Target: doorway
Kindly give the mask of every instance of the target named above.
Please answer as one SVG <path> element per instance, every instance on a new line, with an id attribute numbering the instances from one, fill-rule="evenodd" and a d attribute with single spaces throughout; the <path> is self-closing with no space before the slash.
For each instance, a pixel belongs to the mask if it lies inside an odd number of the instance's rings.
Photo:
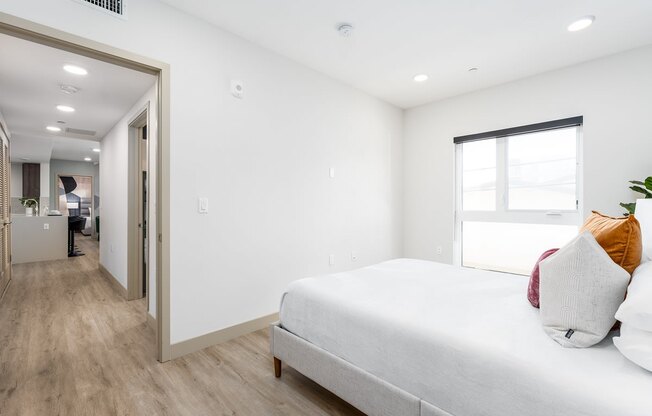
<path id="1" fill-rule="evenodd" d="M 148 311 L 149 309 L 149 295 L 150 291 L 149 284 L 149 228 L 148 224 L 149 212 L 149 202 L 148 191 L 150 187 L 149 162 L 149 104 L 129 123 L 129 216 L 129 238 L 130 246 L 128 262 L 129 266 L 128 287 L 129 301 L 145 297 Z"/>
<path id="2" fill-rule="evenodd" d="M 167 64 L 61 31 L 4 13 L 0 13 L 0 33 L 76 54 L 155 76 L 157 77 L 156 119 L 157 131 L 151 138 L 155 148 L 155 157 L 157 173 L 154 181 L 147 178 L 153 184 L 146 189 L 151 195 L 155 194 L 156 213 L 152 220 L 156 227 L 155 249 L 151 252 L 155 253 L 156 315 L 156 323 L 157 359 L 162 362 L 170 360 L 170 285 L 169 278 L 170 262 L 169 258 L 170 248 L 168 236 L 170 227 L 169 220 L 169 190 L 170 186 L 169 161 L 170 70 Z M 6 224 L 8 216 L 4 216 L 0 234 L 6 235 L 11 232 L 10 224 Z M 147 268 L 153 271 L 154 267 L 147 258 Z M 0 210 L 9 208 L 7 203 L 6 208 L 0 206 Z M 149 135 L 149 125 L 145 132 Z M 6 243 L 2 249 L 9 247 Z M 9 189 L 8 185 L 2 189 Z"/>

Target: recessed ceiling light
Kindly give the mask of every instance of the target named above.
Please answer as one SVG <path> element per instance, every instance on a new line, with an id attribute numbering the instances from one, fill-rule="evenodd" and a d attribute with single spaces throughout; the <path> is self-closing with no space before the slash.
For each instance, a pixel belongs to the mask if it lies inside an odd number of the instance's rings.
<path id="1" fill-rule="evenodd" d="M 92 151 L 95 152 L 99 153 L 100 152 L 100 148 L 93 148 Z"/>
<path id="2" fill-rule="evenodd" d="M 20 159 L 20 160 L 24 161 L 28 161 L 31 159 L 23 157 L 21 158 Z"/>
<path id="3" fill-rule="evenodd" d="M 567 29 L 572 32 L 579 31 L 584 29 L 588 27 L 594 22 L 596 16 L 588 15 L 570 24 Z"/>
<path id="4" fill-rule="evenodd" d="M 428 75 L 424 74 L 417 74 L 419 75 L 415 75 L 413 79 L 414 79 L 415 82 L 423 82 L 429 79 Z"/>
<path id="5" fill-rule="evenodd" d="M 90 161 L 93 160 L 89 157 L 86 157 L 85 156 L 84 161 Z"/>
<path id="6" fill-rule="evenodd" d="M 88 73 L 86 69 L 78 66 L 72 65 L 64 65 L 63 69 L 68 72 L 77 75 L 87 75 L 87 73 Z"/>
<path id="7" fill-rule="evenodd" d="M 69 106 L 63 105 L 59 105 L 56 107 L 59 111 L 66 112 L 74 112 L 75 110 L 74 108 Z"/>
<path id="8" fill-rule="evenodd" d="M 54 132 L 60 132 L 61 130 L 61 128 L 60 127 L 52 126 L 48 126 L 45 128 L 49 131 Z"/>

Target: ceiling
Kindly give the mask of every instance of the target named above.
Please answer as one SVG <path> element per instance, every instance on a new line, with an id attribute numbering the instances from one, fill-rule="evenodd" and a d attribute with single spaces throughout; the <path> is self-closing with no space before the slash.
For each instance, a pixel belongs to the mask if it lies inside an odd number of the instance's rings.
<path id="1" fill-rule="evenodd" d="M 2 55 L 0 62 L 0 109 L 11 134 L 11 157 L 13 162 L 47 162 L 51 159 L 83 161 L 85 157 L 90 157 L 92 162 L 99 162 L 99 154 L 91 150 L 100 147 L 99 142 L 106 134 L 157 80 L 153 76 L 9 36 L 0 33 L 0 48 Z M 71 74 L 63 70 L 63 66 L 68 64 L 80 66 L 87 70 L 88 74 L 83 76 Z M 61 91 L 60 84 L 76 86 L 80 91 L 70 95 Z M 77 110 L 73 113 L 62 113 L 55 108 L 60 104 L 71 106 Z M 79 134 L 65 132 L 66 128 L 86 130 L 95 134 Z M 46 130 L 46 126 L 60 126 L 63 132 L 53 133 Z"/>
<path id="2" fill-rule="evenodd" d="M 295 0 L 161 0 L 170 5 L 211 22 L 227 30 L 397 106 L 407 108 L 642 46 L 652 43 L 652 0 L 547 0 L 543 1 L 503 0 L 330 0 L 315 1 Z M 567 31 L 568 24 L 586 15 L 596 15 L 595 23 L 586 30 L 572 33 Z M 340 37 L 335 28 L 341 23 L 351 23 L 355 28 L 350 38 Z M 429 74 L 430 80 L 416 84 L 412 77 L 422 73 Z M 478 67 L 479 71 L 469 72 L 470 67 Z"/>

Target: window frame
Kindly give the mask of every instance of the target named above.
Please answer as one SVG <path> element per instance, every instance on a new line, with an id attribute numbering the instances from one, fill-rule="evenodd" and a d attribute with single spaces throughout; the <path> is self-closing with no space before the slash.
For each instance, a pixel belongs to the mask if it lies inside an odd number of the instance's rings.
<path id="1" fill-rule="evenodd" d="M 455 196 L 454 219 L 455 223 L 454 232 L 454 265 L 464 267 L 462 232 L 462 226 L 465 221 L 554 225 L 570 225 L 581 226 L 582 222 L 584 206 L 583 149 L 583 119 L 581 116 L 569 119 L 535 124 L 530 127 L 547 127 L 528 130 L 528 126 L 507 129 L 455 138 Z M 553 130 L 576 127 L 576 210 L 551 210 L 509 209 L 509 187 L 508 142 L 510 137 L 531 133 Z M 479 140 L 496 140 L 496 207 L 494 211 L 463 210 L 463 143 Z M 556 125 L 566 120 L 578 121 L 574 124 Z"/>

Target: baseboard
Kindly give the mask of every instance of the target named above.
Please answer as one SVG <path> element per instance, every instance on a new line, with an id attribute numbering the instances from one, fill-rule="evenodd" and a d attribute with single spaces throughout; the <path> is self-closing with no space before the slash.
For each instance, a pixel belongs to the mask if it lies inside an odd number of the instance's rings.
<path id="1" fill-rule="evenodd" d="M 272 323 L 279 319 L 278 313 L 274 313 L 269 315 L 213 332 L 194 338 L 177 343 L 171 345 L 171 359 L 177 358 L 190 353 L 195 352 L 213 345 L 219 344 L 249 333 L 266 328 Z"/>
<path id="2" fill-rule="evenodd" d="M 117 278 L 110 273 L 100 262 L 98 266 L 102 276 L 103 276 L 120 295 L 122 297 L 126 300 L 127 298 L 127 289 L 123 287 L 121 283 L 117 279 Z"/>
<path id="3" fill-rule="evenodd" d="M 156 318 L 155 318 L 148 312 L 146 313 L 147 319 L 147 323 L 150 328 L 156 332 L 157 328 L 156 322 Z"/>

